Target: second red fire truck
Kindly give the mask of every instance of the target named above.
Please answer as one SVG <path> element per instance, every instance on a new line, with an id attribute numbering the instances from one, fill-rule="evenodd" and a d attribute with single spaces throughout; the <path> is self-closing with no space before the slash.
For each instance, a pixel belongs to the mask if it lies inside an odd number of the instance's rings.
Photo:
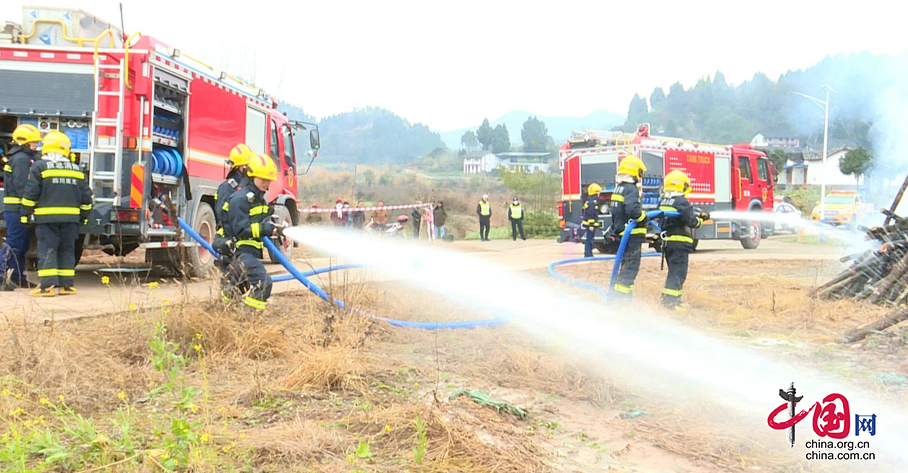
<path id="1" fill-rule="evenodd" d="M 649 124 L 641 124 L 635 133 L 585 131 L 576 133 L 558 150 L 562 173 L 562 197 L 559 207 L 564 240 L 584 233 L 576 231 L 580 226 L 583 202 L 587 197 L 586 191 L 589 184 L 595 182 L 602 186 L 601 201 L 607 203 L 614 188 L 618 162 L 629 154 L 639 156 L 648 168 L 642 181 L 641 196 L 645 210 L 657 209 L 661 194 L 663 177 L 669 172 L 678 169 L 687 173 L 691 179 L 692 191 L 688 196 L 693 205 L 709 212 L 724 210 L 751 212 L 773 212 L 773 165 L 762 151 L 752 148 L 749 144 L 721 145 L 701 143 L 680 139 L 650 135 Z M 695 242 L 702 239 L 724 239 L 739 240 L 744 248 L 751 249 L 757 248 L 765 230 L 760 219 L 742 219 L 711 219 L 695 232 Z M 611 218 L 606 212 L 600 218 L 604 224 L 596 233 L 596 246 L 602 253 L 614 253 L 618 243 L 606 242 L 601 234 L 611 223 Z M 651 228 L 650 238 L 653 239 L 655 230 Z"/>
<path id="2" fill-rule="evenodd" d="M 280 171 L 268 194 L 277 218 L 288 224 L 297 224 L 297 153 L 294 147 L 294 133 L 306 127 L 279 112 L 277 101 L 258 88 L 207 65 L 150 36 L 135 33 L 127 37 L 114 26 L 78 10 L 25 7 L 22 25 L 9 22 L 0 39 L 0 141 L 7 142 L 17 125 L 31 122 L 43 131 L 58 130 L 65 132 L 94 192 L 94 204 L 88 225 L 84 226 L 79 248 L 98 248 L 114 255 L 125 255 L 140 247 L 146 249 L 146 261 L 177 266 L 188 263 L 195 275 L 205 275 L 213 263 L 211 255 L 181 231 L 174 217 L 178 215 L 210 242 L 215 232 L 214 193 L 228 171 L 227 156 L 236 143 L 246 143 L 255 151 L 271 155 Z M 314 157 L 320 144 L 317 130 L 311 129 L 309 155 Z M 157 202 L 163 200 L 170 211 L 162 212 Z M 281 249 L 290 252 L 289 242 Z"/>

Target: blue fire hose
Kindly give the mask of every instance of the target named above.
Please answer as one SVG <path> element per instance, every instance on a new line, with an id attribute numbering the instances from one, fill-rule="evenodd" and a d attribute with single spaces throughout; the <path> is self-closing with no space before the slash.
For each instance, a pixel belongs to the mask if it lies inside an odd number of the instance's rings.
<path id="1" fill-rule="evenodd" d="M 588 258 L 580 258 L 557 261 L 550 264 L 548 268 L 550 274 L 555 277 L 563 281 L 568 282 L 582 288 L 592 290 L 601 294 L 608 300 L 611 288 L 614 287 L 621 265 L 628 241 L 631 235 L 632 231 L 636 226 L 637 222 L 632 220 L 627 223 L 624 233 L 619 244 L 619 248 L 614 256 L 607 256 Z M 597 261 L 604 261 L 611 260 L 617 261 L 613 266 L 611 277 L 608 288 L 604 289 L 594 285 L 569 278 L 557 272 L 554 268 L 557 266 L 574 263 Z M 675 217 L 681 216 L 677 211 L 670 211 L 655 210 L 646 212 L 648 220 L 662 216 Z M 647 257 L 661 256 L 661 253 L 647 253 L 640 256 Z"/>
<path id="2" fill-rule="evenodd" d="M 299 270 L 279 251 L 270 238 L 264 238 L 263 242 L 271 254 L 276 256 L 281 265 L 288 270 L 289 274 L 274 277 L 271 281 L 276 282 L 288 281 L 295 279 L 299 281 L 308 289 L 322 299 L 338 306 L 385 322 L 393 326 L 433 330 L 438 329 L 464 329 L 499 326 L 508 322 L 511 317 L 505 316 L 489 319 L 465 321 L 443 322 L 424 322 L 393 319 L 377 316 L 358 309 L 347 307 L 344 302 L 329 296 L 324 290 L 306 277 L 344 269 L 359 268 L 363 265 L 349 264 L 320 268 L 305 272 Z M 216 258 L 220 260 L 220 256 L 209 243 L 181 218 L 177 217 L 177 221 L 183 230 Z"/>

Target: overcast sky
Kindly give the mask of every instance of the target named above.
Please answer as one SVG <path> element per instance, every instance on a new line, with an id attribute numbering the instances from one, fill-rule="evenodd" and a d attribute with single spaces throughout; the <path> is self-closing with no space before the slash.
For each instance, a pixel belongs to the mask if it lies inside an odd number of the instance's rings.
<path id="1" fill-rule="evenodd" d="M 675 80 L 691 86 L 701 77 L 721 70 L 731 84 L 737 84 L 762 71 L 774 79 L 788 70 L 806 68 L 830 54 L 864 51 L 894 53 L 908 49 L 903 17 L 882 2 L 730 1 L 573 1 L 539 2 L 490 0 L 424 1 L 297 1 L 219 2 L 150 0 L 124 2 L 126 30 L 153 36 L 196 57 L 248 77 L 254 66 L 256 83 L 280 99 L 297 105 L 318 118 L 366 106 L 380 106 L 441 131 L 477 125 L 485 117 L 493 119 L 517 108 L 546 116 L 581 116 L 602 108 L 624 114 L 634 92 L 649 96 L 655 86 L 669 87 Z M 33 0 L 33 4 L 79 8 L 109 21 L 119 23 L 118 2 L 103 0 Z M 0 21 L 22 21 L 21 2 L 0 1 Z"/>

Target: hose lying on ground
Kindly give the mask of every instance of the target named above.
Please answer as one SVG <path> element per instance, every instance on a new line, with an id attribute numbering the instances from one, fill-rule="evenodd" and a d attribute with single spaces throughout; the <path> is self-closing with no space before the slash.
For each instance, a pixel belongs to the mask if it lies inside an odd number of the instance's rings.
<path id="1" fill-rule="evenodd" d="M 325 267 L 303 272 L 298 269 L 279 251 L 270 238 L 264 238 L 263 241 L 270 254 L 275 255 L 281 265 L 288 270 L 289 274 L 277 276 L 272 279 L 276 283 L 296 279 L 317 296 L 326 301 L 361 314 L 380 320 L 394 326 L 425 329 L 465 329 L 483 327 L 500 326 L 510 321 L 510 316 L 504 316 L 490 319 L 447 322 L 429 322 L 409 321 L 387 318 L 368 313 L 359 309 L 348 307 L 344 302 L 329 296 L 323 289 L 311 281 L 306 277 L 344 269 L 359 268 L 363 265 L 351 264 Z M 180 227 L 216 258 L 220 259 L 220 256 L 209 243 L 181 218 L 177 218 Z"/>
<path id="2" fill-rule="evenodd" d="M 592 290 L 598 292 L 608 300 L 611 288 L 614 287 L 620 268 L 629 238 L 637 222 L 632 220 L 627 223 L 616 254 L 612 256 L 607 256 L 587 258 L 577 258 L 558 261 L 551 263 L 548 268 L 549 273 L 553 276 L 561 280 L 575 285 L 582 288 Z M 599 261 L 605 260 L 613 260 L 618 262 L 613 265 L 609 286 L 605 289 L 592 284 L 586 283 L 572 279 L 557 272 L 554 268 L 561 265 L 584 262 Z M 680 213 L 676 211 L 653 210 L 646 213 L 648 219 L 651 219 L 663 216 L 674 217 L 680 216 Z M 640 256 L 645 257 L 661 256 L 661 253 L 647 253 Z"/>

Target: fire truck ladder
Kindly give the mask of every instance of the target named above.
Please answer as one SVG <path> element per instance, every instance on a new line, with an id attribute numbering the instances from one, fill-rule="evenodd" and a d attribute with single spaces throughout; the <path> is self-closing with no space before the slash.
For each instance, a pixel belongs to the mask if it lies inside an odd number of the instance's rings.
<path id="1" fill-rule="evenodd" d="M 117 64 L 106 64 L 102 62 L 102 56 L 96 54 L 94 60 L 94 76 L 95 80 L 94 103 L 90 133 L 91 148 L 89 170 L 89 184 L 95 193 L 94 201 L 112 203 L 115 207 L 120 204 L 121 193 L 123 146 L 122 138 L 124 101 L 125 92 L 122 79 L 126 73 L 124 60 L 120 59 Z M 103 97 L 117 97 L 118 103 L 115 113 L 110 116 L 111 108 L 106 106 L 103 113 L 100 106 Z M 103 90 L 104 79 L 118 79 L 114 81 L 106 81 L 107 84 L 116 84 L 116 90 Z M 110 196 L 100 192 L 101 188 L 111 188 Z M 100 133 L 101 129 L 109 130 L 114 129 L 114 133 Z M 112 164 L 113 169 L 108 165 Z"/>

